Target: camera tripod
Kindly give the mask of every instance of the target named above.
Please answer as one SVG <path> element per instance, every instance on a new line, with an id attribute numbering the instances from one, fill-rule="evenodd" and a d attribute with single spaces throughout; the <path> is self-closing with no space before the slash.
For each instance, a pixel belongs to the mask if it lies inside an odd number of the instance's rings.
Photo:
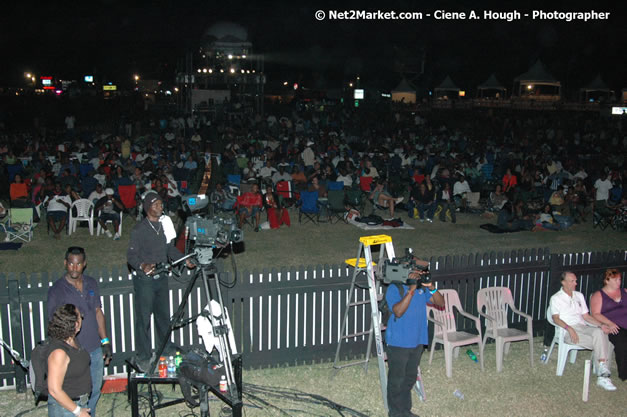
<path id="1" fill-rule="evenodd" d="M 148 375 L 154 375 L 160 357 L 168 343 L 174 329 L 187 325 L 202 315 L 208 317 L 214 334 L 218 340 L 218 345 L 223 355 L 222 362 L 227 382 L 227 393 L 223 393 L 215 389 L 215 387 L 203 386 L 198 390 L 200 406 L 200 417 L 209 417 L 208 392 L 211 391 L 233 409 L 233 417 L 241 417 L 242 404 L 240 391 L 241 383 L 241 371 L 236 379 L 230 349 L 227 339 L 229 329 L 225 321 L 226 317 L 218 275 L 211 261 L 207 261 L 202 252 L 204 248 L 196 248 L 195 250 L 172 264 L 174 266 L 190 258 L 195 258 L 200 261 L 191 278 L 184 293 L 180 304 L 171 319 L 167 333 L 160 342 L 148 370 Z M 203 286 L 210 308 L 185 320 L 184 317 L 187 301 L 196 283 L 198 276 L 202 278 Z M 148 377 L 148 381 L 150 415 L 155 417 L 155 409 L 160 407 L 154 407 L 152 391 L 152 378 Z M 211 307 L 212 296 L 214 292 L 222 314 L 218 318 L 214 317 Z M 214 282 L 214 288 L 210 285 L 211 277 Z"/>

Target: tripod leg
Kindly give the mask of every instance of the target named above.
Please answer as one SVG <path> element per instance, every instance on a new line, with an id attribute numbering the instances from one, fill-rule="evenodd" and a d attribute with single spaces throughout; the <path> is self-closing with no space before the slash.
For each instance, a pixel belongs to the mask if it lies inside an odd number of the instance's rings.
<path id="1" fill-rule="evenodd" d="M 200 417 L 209 417 L 210 413 L 208 401 L 208 389 L 207 387 L 203 385 L 199 390 L 200 413 Z"/>

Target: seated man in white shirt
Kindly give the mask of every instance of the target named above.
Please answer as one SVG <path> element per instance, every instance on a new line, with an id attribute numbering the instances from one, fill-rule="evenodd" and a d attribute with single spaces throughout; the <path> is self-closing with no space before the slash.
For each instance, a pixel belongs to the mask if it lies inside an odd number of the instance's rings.
<path id="1" fill-rule="evenodd" d="M 554 323 L 567 331 L 564 337 L 566 343 L 575 344 L 593 350 L 595 360 L 598 360 L 598 374 L 597 385 L 608 391 L 616 390 L 610 379 L 610 373 L 607 360 L 610 356 L 608 334 L 611 330 L 609 326 L 598 321 L 590 315 L 583 294 L 575 290 L 577 283 L 577 278 L 573 272 L 564 272 L 561 277 L 562 288 L 550 298 L 550 306 Z"/>
<path id="2" fill-rule="evenodd" d="M 467 204 L 467 194 L 472 192 L 468 182 L 463 174 L 460 174 L 458 181 L 455 182 L 453 188 L 453 193 L 454 199 L 459 211 L 459 206 L 465 211 Z"/>
<path id="3" fill-rule="evenodd" d="M 54 191 L 46 197 L 47 201 L 47 219 L 49 227 L 54 233 L 55 239 L 60 240 L 60 234 L 64 229 L 67 223 L 68 211 L 71 207 L 72 201 L 70 196 L 62 190 L 60 182 L 56 182 Z"/>

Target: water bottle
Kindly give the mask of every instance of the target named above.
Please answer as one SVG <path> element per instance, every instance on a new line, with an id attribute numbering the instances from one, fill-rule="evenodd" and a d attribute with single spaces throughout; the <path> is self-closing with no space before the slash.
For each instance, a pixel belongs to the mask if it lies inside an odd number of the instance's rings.
<path id="1" fill-rule="evenodd" d="M 456 389 L 453 394 L 454 394 L 455 397 L 461 400 L 464 400 L 464 394 L 458 389 Z"/>
<path id="2" fill-rule="evenodd" d="M 546 363 L 548 358 L 548 348 L 544 348 L 542 355 L 541 354 L 540 360 L 542 363 Z"/>
<path id="3" fill-rule="evenodd" d="M 477 356 L 474 353 L 471 349 L 468 349 L 466 352 L 466 353 L 470 359 L 474 361 L 475 363 L 478 362 Z"/>
<path id="4" fill-rule="evenodd" d="M 222 392 L 227 392 L 227 382 L 225 376 L 226 375 L 222 375 L 220 380 L 219 387 L 219 391 Z"/>
<path id="5" fill-rule="evenodd" d="M 176 355 L 174 360 L 175 362 L 175 366 L 177 371 L 179 370 L 180 366 L 181 363 L 183 359 L 182 360 L 182 356 L 179 350 L 178 352 L 177 350 Z"/>
<path id="6" fill-rule="evenodd" d="M 174 358 L 173 356 L 169 356 L 167 363 L 167 376 L 170 378 L 172 378 L 176 376 L 176 368 Z"/>

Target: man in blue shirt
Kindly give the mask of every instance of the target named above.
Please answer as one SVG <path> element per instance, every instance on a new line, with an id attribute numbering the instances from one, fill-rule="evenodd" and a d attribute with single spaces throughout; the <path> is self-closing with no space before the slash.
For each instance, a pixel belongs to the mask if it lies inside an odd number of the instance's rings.
<path id="1" fill-rule="evenodd" d="M 96 415 L 96 405 L 100 397 L 103 378 L 104 365 L 108 365 L 112 358 L 112 351 L 111 344 L 106 332 L 106 324 L 104 315 L 102 311 L 98 285 L 95 279 L 82 273 L 86 265 L 86 255 L 84 249 L 80 247 L 69 247 L 66 252 L 64 263 L 67 273 L 49 288 L 47 300 L 48 316 L 51 317 L 56 309 L 63 304 L 74 304 L 83 315 L 83 322 L 81 330 L 77 337 L 81 347 L 90 353 L 91 360 L 90 365 L 92 388 L 88 406 L 92 417 Z"/>
<path id="2" fill-rule="evenodd" d="M 406 417 L 417 416 L 410 411 L 412 406 L 411 391 L 416 382 L 417 372 L 424 346 L 428 344 L 427 315 L 426 306 L 428 301 L 438 306 L 444 306 L 444 298 L 435 288 L 432 282 L 422 284 L 418 290 L 416 281 L 409 281 L 410 285 L 402 284 L 403 294 L 399 291 L 398 285 L 391 284 L 386 291 L 386 301 L 389 308 L 393 313 L 388 320 L 385 336 L 387 348 L 388 368 L 387 396 L 389 411 L 389 417 Z M 424 271 L 413 271 L 408 278 L 415 280 L 420 278 Z M 428 262 L 417 260 L 419 264 L 427 266 Z"/>

